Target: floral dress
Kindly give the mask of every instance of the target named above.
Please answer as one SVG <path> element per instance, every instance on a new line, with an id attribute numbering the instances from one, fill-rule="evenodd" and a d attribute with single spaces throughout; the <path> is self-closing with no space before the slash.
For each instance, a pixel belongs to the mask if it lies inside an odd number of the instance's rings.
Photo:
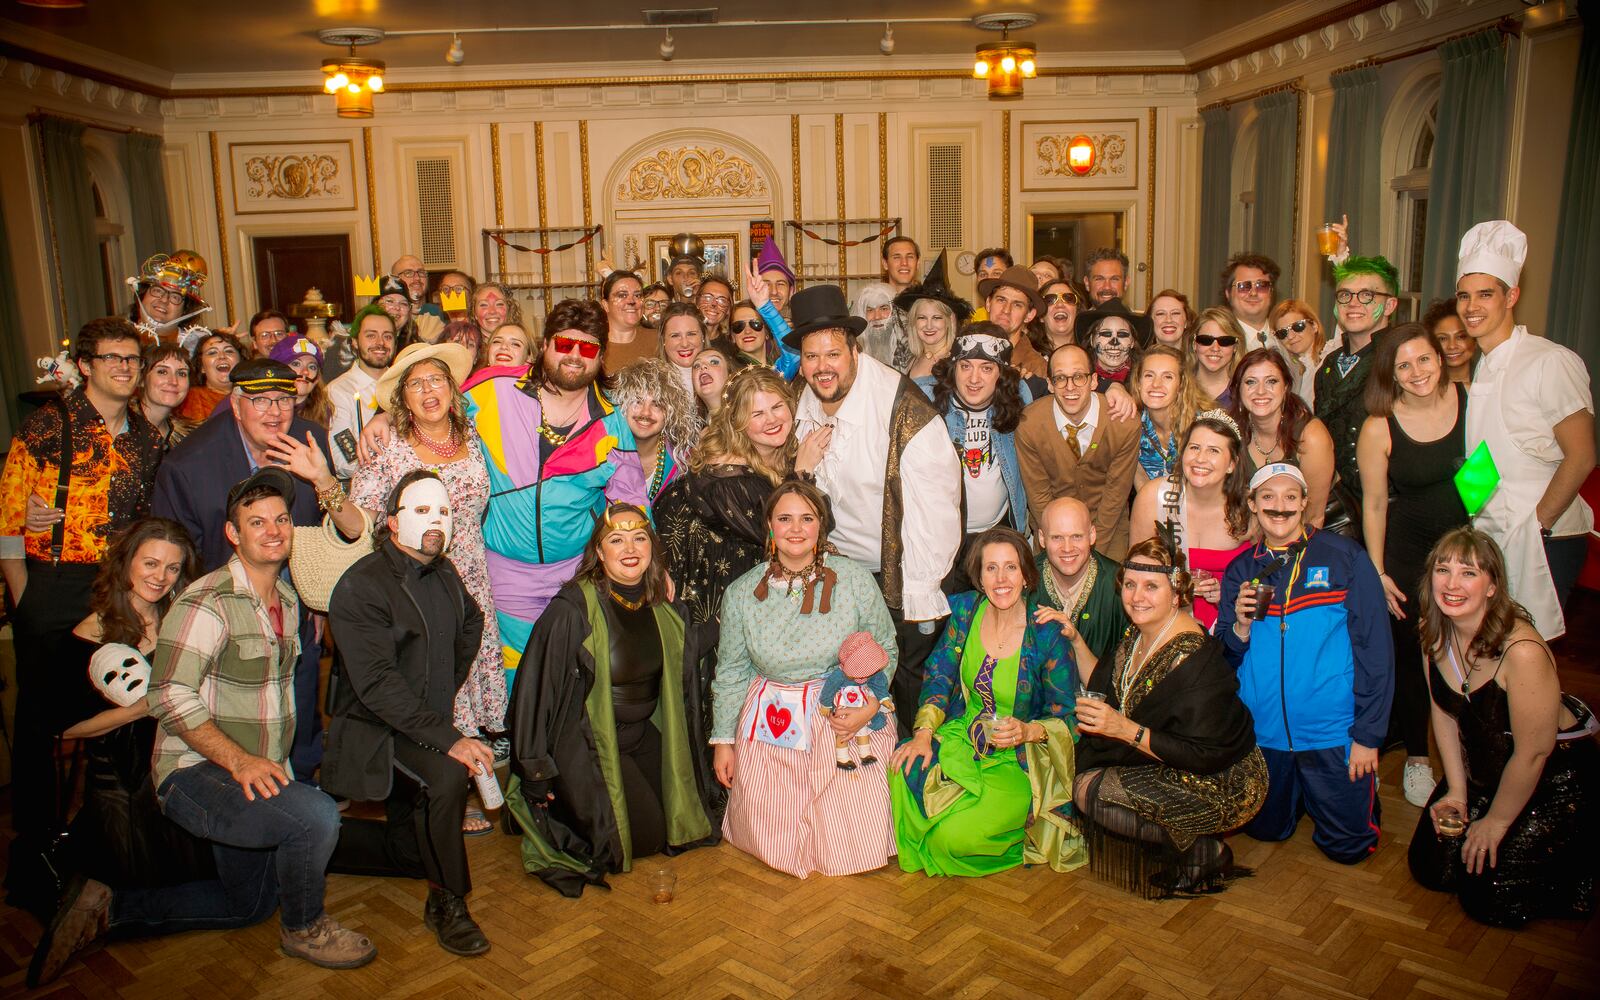
<path id="1" fill-rule="evenodd" d="M 477 431 L 469 428 L 466 455 L 452 463 L 430 466 L 421 461 L 413 448 L 401 440 L 392 440 L 372 461 L 359 467 L 351 486 L 351 500 L 370 513 L 383 511 L 393 487 L 409 472 L 429 467 L 441 476 L 451 501 L 453 528 L 449 557 L 467 589 L 483 611 L 484 629 L 477 657 L 455 700 L 453 722 L 460 731 L 469 736 L 504 732 L 508 700 L 500 638 L 487 567 L 482 522 L 489 495 L 488 472 Z"/>

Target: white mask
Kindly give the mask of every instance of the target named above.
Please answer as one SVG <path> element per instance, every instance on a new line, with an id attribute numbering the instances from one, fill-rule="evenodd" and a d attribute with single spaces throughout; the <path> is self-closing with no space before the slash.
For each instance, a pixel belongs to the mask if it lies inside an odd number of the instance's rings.
<path id="1" fill-rule="evenodd" d="M 441 531 L 444 537 L 443 551 L 448 549 L 452 534 L 452 518 L 449 512 L 450 500 L 444 484 L 438 479 L 429 477 L 412 482 L 402 493 L 396 515 L 398 524 L 395 536 L 399 543 L 411 549 L 422 550 L 424 535 L 430 531 Z"/>
<path id="2" fill-rule="evenodd" d="M 151 675 L 151 667 L 138 650 L 126 644 L 110 643 L 102 646 L 91 655 L 89 666 L 89 676 L 97 691 L 108 700 L 120 707 L 130 707 L 145 700 Z"/>

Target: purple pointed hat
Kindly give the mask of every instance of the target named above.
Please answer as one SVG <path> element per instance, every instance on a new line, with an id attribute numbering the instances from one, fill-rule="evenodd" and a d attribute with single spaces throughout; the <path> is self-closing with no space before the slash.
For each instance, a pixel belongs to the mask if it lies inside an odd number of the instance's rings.
<path id="1" fill-rule="evenodd" d="M 785 276 L 792 286 L 795 282 L 795 275 L 787 263 L 775 238 L 765 241 L 757 259 L 757 267 L 758 273 L 764 273 L 769 270 L 777 270 Z"/>

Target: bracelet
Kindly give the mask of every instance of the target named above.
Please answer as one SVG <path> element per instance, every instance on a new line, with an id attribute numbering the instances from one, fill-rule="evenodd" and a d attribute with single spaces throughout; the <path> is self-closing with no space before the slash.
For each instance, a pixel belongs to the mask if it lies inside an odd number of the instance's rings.
<path id="1" fill-rule="evenodd" d="M 1236 620 L 1232 627 L 1234 634 L 1242 641 L 1248 642 L 1250 638 L 1250 630 L 1248 625 L 1242 633 L 1240 631 L 1240 626 L 1244 622 L 1241 620 Z"/>
<path id="2" fill-rule="evenodd" d="M 345 491 L 337 482 L 324 489 L 318 490 L 316 494 L 319 506 L 324 511 L 330 513 L 336 513 L 341 510 L 347 498 Z"/>
<path id="3" fill-rule="evenodd" d="M 1141 744 L 1146 732 L 1146 728 L 1142 725 L 1137 728 L 1133 741 L 1133 745 L 1137 747 Z"/>

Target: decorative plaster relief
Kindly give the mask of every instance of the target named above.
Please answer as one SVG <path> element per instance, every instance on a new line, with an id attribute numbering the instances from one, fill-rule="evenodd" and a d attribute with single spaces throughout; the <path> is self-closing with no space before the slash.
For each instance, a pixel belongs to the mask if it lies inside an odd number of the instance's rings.
<path id="1" fill-rule="evenodd" d="M 617 198 L 622 201 L 689 200 L 708 198 L 750 198 L 767 194 L 767 185 L 756 169 L 748 160 L 719 148 L 685 146 L 674 149 L 662 148 L 635 161 L 628 169 L 625 180 L 618 185 Z"/>
<path id="2" fill-rule="evenodd" d="M 1023 121 L 1020 132 L 1023 170 L 1021 191 L 1051 191 L 1093 189 L 1130 189 L 1138 187 L 1137 146 L 1139 123 L 1135 120 L 1087 120 L 1083 121 Z M 1094 164 L 1087 174 L 1079 175 L 1068 166 L 1068 147 L 1073 139 L 1081 136 L 1088 137 L 1095 150 Z"/>
<path id="3" fill-rule="evenodd" d="M 349 139 L 321 142 L 290 141 L 284 142 L 229 143 L 229 157 L 236 214 L 354 210 L 356 206 L 352 143 Z"/>

